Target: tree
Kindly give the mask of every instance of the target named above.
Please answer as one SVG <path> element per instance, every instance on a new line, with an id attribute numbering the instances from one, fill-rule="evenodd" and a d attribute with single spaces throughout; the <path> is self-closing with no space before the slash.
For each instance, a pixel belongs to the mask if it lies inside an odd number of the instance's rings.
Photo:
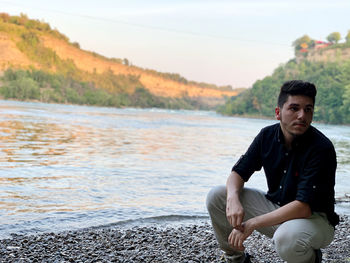
<path id="1" fill-rule="evenodd" d="M 348 30 L 348 32 L 345 38 L 346 39 L 346 43 L 350 43 L 350 30 Z"/>
<path id="2" fill-rule="evenodd" d="M 332 33 L 327 36 L 327 40 L 332 43 L 338 43 L 341 38 L 341 34 L 338 32 L 334 32 Z"/>
<path id="3" fill-rule="evenodd" d="M 312 39 L 307 35 L 305 35 L 301 37 L 295 40 L 292 44 L 294 47 L 300 46 L 303 43 L 309 43 Z"/>
<path id="4" fill-rule="evenodd" d="M 341 111 L 344 118 L 343 122 L 345 123 L 349 123 L 350 121 L 350 85 L 346 85 L 344 88 L 344 92 L 342 96 L 343 102 L 342 100 L 342 105 L 340 108 Z"/>
<path id="5" fill-rule="evenodd" d="M 72 44 L 73 46 L 78 48 L 79 50 L 80 48 L 80 44 L 77 42 L 73 42 Z"/>
<path id="6" fill-rule="evenodd" d="M 131 65 L 130 64 L 129 60 L 126 58 L 123 59 L 123 64 L 127 66 Z"/>
<path id="7" fill-rule="evenodd" d="M 296 53 L 300 50 L 304 48 L 311 47 L 314 45 L 314 40 L 313 40 L 307 35 L 305 35 L 295 40 L 292 44 L 293 47 L 294 45 L 295 53 Z"/>

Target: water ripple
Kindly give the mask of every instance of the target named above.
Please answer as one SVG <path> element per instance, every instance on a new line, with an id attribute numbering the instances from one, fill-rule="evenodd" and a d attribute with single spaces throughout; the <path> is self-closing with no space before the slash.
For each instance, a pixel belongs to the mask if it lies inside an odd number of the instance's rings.
<path id="1" fill-rule="evenodd" d="M 223 184 L 234 163 L 245 150 L 259 130 L 275 121 L 221 117 L 212 112 L 123 109 L 1 101 L 0 108 L 0 138 L 1 142 L 0 159 L 0 237 L 12 233 L 33 233 L 37 231 L 57 231 L 85 227 L 110 224 L 121 221 L 174 215 L 186 217 L 207 217 L 204 202 L 206 194 L 213 185 Z M 345 179 L 350 171 L 349 166 L 350 133 L 348 127 L 320 125 L 320 129 L 328 135 L 336 146 L 338 156 L 337 195 L 348 193 L 350 188 L 349 181 Z M 263 176 L 260 171 L 249 183 L 255 187 L 266 188 Z"/>

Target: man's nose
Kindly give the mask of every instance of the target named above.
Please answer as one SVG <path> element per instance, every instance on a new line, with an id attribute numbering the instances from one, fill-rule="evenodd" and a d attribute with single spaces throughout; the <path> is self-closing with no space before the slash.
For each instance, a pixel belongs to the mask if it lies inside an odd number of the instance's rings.
<path id="1" fill-rule="evenodd" d="M 297 118 L 298 116 L 298 119 L 304 119 L 306 113 L 305 112 L 302 108 L 301 110 L 299 110 L 298 114 Z"/>

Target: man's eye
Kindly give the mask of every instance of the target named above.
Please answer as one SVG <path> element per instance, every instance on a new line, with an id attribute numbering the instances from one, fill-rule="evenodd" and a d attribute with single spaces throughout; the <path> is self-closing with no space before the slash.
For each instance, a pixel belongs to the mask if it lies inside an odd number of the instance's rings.
<path id="1" fill-rule="evenodd" d="M 298 108 L 296 107 L 291 107 L 290 110 L 293 111 L 298 111 Z"/>
<path id="2" fill-rule="evenodd" d="M 312 112 L 314 110 L 311 108 L 307 108 L 306 107 L 305 112 Z"/>

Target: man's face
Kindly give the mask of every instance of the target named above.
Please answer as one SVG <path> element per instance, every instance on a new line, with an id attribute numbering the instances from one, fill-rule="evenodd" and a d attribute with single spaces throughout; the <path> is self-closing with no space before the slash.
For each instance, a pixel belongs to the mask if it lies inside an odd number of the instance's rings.
<path id="1" fill-rule="evenodd" d="M 301 95 L 297 95 L 293 96 L 290 95 L 285 103 L 282 108 L 276 107 L 275 111 L 277 120 L 280 120 L 281 129 L 286 139 L 292 139 L 297 136 L 299 136 L 305 133 L 309 127 L 312 121 L 313 116 L 314 106 L 312 99 L 309 97 Z"/>

